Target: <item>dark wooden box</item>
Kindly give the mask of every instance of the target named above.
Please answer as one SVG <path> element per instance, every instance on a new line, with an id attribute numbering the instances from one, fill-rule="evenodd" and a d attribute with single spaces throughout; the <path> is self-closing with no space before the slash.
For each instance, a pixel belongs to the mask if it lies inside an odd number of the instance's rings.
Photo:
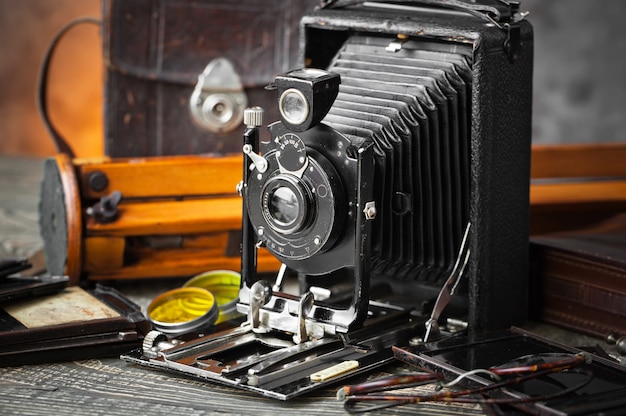
<path id="1" fill-rule="evenodd" d="M 298 24 L 304 12 L 313 8 L 318 2 L 314 0 L 242 0 L 235 2 L 219 0 L 103 0 L 104 29 L 103 34 L 106 71 L 105 102 L 105 153 L 113 157 L 173 155 L 208 153 L 222 155 L 241 151 L 241 129 L 237 128 L 227 133 L 214 133 L 202 128 L 192 120 L 189 108 L 189 101 L 199 75 L 212 60 L 219 57 L 228 59 L 241 79 L 249 105 L 259 105 L 265 108 L 267 121 L 278 119 L 274 94 L 264 89 L 276 75 L 302 65 L 298 60 Z"/>

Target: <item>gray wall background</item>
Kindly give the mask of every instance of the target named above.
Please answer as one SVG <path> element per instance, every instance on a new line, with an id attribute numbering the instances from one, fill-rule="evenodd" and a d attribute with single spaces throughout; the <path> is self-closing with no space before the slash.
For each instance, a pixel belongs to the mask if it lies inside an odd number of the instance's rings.
<path id="1" fill-rule="evenodd" d="M 624 22 L 626 15 L 626 0 L 521 0 L 522 9 L 530 12 L 528 19 L 532 22 L 535 32 L 535 58 L 533 120 L 533 143 L 573 143 L 626 141 L 626 30 Z"/>

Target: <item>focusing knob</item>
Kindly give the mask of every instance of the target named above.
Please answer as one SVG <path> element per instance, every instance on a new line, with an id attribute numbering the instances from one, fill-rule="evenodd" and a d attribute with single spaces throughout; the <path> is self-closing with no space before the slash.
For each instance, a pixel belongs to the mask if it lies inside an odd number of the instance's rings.
<path id="1" fill-rule="evenodd" d="M 259 127 L 263 125 L 263 117 L 264 111 L 262 107 L 257 106 L 253 107 L 247 108 L 244 111 L 244 115 L 243 117 L 244 123 L 247 127 L 251 128 L 255 127 Z"/>
<path id="2" fill-rule="evenodd" d="M 156 355 L 158 351 L 158 344 L 162 342 L 167 341 L 167 336 L 160 331 L 152 330 L 146 334 L 143 340 L 142 345 L 142 350 L 145 355 Z"/>

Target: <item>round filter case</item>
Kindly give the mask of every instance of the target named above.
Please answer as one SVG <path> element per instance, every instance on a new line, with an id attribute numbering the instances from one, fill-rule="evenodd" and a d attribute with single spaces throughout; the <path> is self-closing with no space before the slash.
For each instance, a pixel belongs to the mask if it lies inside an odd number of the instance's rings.
<path id="1" fill-rule="evenodd" d="M 192 278 L 185 283 L 183 287 L 196 287 L 205 289 L 211 292 L 214 296 L 217 302 L 219 310 L 219 316 L 217 323 L 234 318 L 237 314 L 236 309 L 241 281 L 241 277 L 239 273 L 227 270 L 216 270 L 200 274 Z"/>
<path id="2" fill-rule="evenodd" d="M 164 333 L 172 335 L 178 335 L 207 327 L 215 323 L 218 317 L 219 309 L 214 295 L 208 290 L 197 287 L 182 287 L 184 288 L 173 289 L 158 296 L 152 301 L 148 307 L 147 312 L 148 317 L 156 329 Z"/>

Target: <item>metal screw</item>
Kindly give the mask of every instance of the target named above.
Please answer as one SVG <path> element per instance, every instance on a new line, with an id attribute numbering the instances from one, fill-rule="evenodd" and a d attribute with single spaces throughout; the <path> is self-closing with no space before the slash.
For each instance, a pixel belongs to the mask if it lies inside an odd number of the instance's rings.
<path id="1" fill-rule="evenodd" d="M 98 192 L 102 191 L 106 189 L 109 183 L 108 178 L 103 172 L 99 171 L 95 171 L 90 175 L 88 180 L 90 188 L 94 191 Z"/>
<path id="2" fill-rule="evenodd" d="M 240 197 L 243 196 L 244 183 L 245 182 L 241 181 L 236 185 L 236 191 Z"/>
<path id="3" fill-rule="evenodd" d="M 409 340 L 409 345 L 412 346 L 418 346 L 423 344 L 424 342 L 423 338 L 419 337 L 414 337 Z"/>
<path id="4" fill-rule="evenodd" d="M 372 202 L 367 202 L 363 211 L 364 214 L 366 219 L 369 220 L 375 219 L 377 212 L 375 204 L 375 202 L 371 201 Z"/>

